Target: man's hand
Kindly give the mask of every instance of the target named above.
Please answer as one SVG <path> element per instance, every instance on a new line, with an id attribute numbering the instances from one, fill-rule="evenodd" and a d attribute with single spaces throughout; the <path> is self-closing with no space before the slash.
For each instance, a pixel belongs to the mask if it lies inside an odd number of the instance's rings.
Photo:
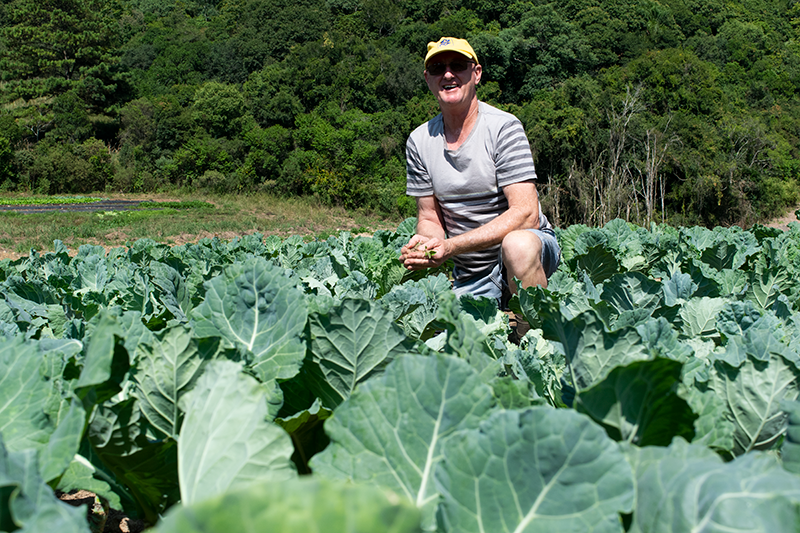
<path id="1" fill-rule="evenodd" d="M 401 249 L 401 255 L 399 259 L 408 270 L 418 270 L 440 266 L 448 258 L 446 241 L 436 238 L 430 238 L 420 235 L 414 235 L 411 239 L 408 244 Z"/>

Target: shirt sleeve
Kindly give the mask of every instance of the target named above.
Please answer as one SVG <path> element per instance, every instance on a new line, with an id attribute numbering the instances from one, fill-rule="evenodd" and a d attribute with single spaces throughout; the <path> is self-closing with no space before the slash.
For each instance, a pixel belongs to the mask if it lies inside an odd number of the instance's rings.
<path id="1" fill-rule="evenodd" d="M 414 197 L 432 196 L 434 192 L 431 178 L 420 156 L 413 139 L 410 136 L 406 144 L 407 174 L 407 184 L 406 195 Z"/>
<path id="2" fill-rule="evenodd" d="M 504 124 L 499 130 L 497 146 L 495 157 L 496 175 L 498 186 L 502 188 L 511 184 L 536 179 L 536 174 L 531 149 L 522 124 L 517 118 Z"/>

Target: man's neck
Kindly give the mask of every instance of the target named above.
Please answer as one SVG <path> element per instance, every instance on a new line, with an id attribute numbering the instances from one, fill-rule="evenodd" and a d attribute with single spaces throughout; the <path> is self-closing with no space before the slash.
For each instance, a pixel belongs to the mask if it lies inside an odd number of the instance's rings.
<path id="1" fill-rule="evenodd" d="M 468 106 L 455 109 L 451 108 L 447 109 L 442 109 L 442 114 L 444 125 L 445 138 L 447 143 L 448 149 L 454 150 L 458 148 L 465 142 L 477 121 L 479 104 L 477 99 L 473 99 Z"/>

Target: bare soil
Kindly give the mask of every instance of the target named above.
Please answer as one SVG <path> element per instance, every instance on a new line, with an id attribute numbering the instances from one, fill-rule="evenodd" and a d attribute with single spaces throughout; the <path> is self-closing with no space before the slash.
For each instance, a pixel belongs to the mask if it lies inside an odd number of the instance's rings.
<path id="1" fill-rule="evenodd" d="M 788 211 L 781 217 L 772 220 L 765 224 L 764 225 L 768 227 L 778 228 L 784 230 L 788 230 L 788 224 L 791 222 L 798 222 L 798 219 L 795 213 L 800 207 L 800 206 L 795 206 Z"/>
<path id="2" fill-rule="evenodd" d="M 147 524 L 140 520 L 130 519 L 122 512 L 109 508 L 97 499 L 94 493 L 83 490 L 77 490 L 67 493 L 57 492 L 56 496 L 64 502 L 77 507 L 85 505 L 87 510 L 87 519 L 93 533 L 139 533 L 147 529 Z"/>

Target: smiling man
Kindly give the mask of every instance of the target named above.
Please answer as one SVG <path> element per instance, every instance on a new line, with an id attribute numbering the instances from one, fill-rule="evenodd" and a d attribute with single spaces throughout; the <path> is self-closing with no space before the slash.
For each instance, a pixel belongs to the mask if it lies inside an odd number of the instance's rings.
<path id="1" fill-rule="evenodd" d="M 438 266 L 451 257 L 454 262 L 454 289 L 458 295 L 467 294 L 497 298 L 516 292 L 513 280 L 518 278 L 524 287 L 536 285 L 547 286 L 547 279 L 557 268 L 561 252 L 552 227 L 542 212 L 535 184 L 536 177 L 531 150 L 521 123 L 516 117 L 477 100 L 476 88 L 481 79 L 482 68 L 474 51 L 466 40 L 444 37 L 428 44 L 424 75 L 428 87 L 437 98 L 441 113 L 412 132 L 407 141 L 407 194 L 416 198 L 418 211 L 417 234 L 402 248 L 400 259 L 408 270 L 416 270 Z"/>

